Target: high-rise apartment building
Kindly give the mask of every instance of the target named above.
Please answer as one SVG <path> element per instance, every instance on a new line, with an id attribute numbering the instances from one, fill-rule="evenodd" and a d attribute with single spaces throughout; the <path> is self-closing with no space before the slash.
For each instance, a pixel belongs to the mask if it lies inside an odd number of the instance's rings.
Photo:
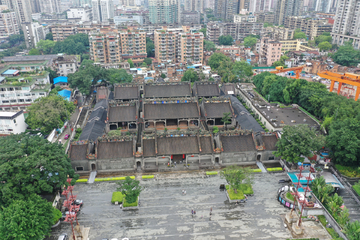
<path id="1" fill-rule="evenodd" d="M 28 48 L 32 48 L 35 47 L 37 43 L 41 40 L 45 39 L 46 35 L 44 29 L 44 27 L 37 22 L 24 22 L 26 23 L 22 23 L 22 29 L 24 33 L 25 43 Z"/>
<path id="2" fill-rule="evenodd" d="M 61 12 L 61 8 L 60 0 L 39 0 L 41 12 L 44 13 L 59 13 Z"/>
<path id="3" fill-rule="evenodd" d="M 111 0 L 92 0 L 92 7 L 93 17 L 93 21 L 101 22 L 108 21 L 108 20 L 113 18 L 114 16 L 114 8 L 113 1 Z"/>
<path id="4" fill-rule="evenodd" d="M 313 2 L 315 5 L 315 11 L 325 13 L 332 13 L 336 11 L 337 4 L 338 0 L 314 0 Z"/>
<path id="5" fill-rule="evenodd" d="M 32 13 L 41 13 L 41 9 L 40 2 L 39 0 L 30 0 L 31 2 Z"/>
<path id="6" fill-rule="evenodd" d="M 328 23 L 327 19 L 308 19 L 303 17 L 291 16 L 290 16 L 285 18 L 284 24 L 285 28 L 293 29 L 297 29 L 298 28 L 303 32 L 309 37 L 309 40 L 314 40 L 314 38 L 320 35 L 324 32 L 331 32 L 333 26 L 332 25 Z"/>
<path id="7" fill-rule="evenodd" d="M 109 30 L 105 29 L 103 30 L 90 32 L 89 35 L 90 54 L 91 58 L 94 62 L 101 63 L 119 63 L 121 60 L 120 41 L 120 37 L 118 31 L 114 29 Z"/>
<path id="8" fill-rule="evenodd" d="M 146 47 L 146 33 L 135 30 L 136 31 L 124 31 L 120 32 L 121 55 L 122 60 L 132 59 L 134 63 L 142 63 L 147 56 Z"/>
<path id="9" fill-rule="evenodd" d="M 8 11 L 10 12 L 4 11 L 0 13 L 0 37 L 7 37 L 14 34 L 19 34 L 19 25 L 17 21 L 16 15 L 14 11 Z"/>
<path id="10" fill-rule="evenodd" d="M 159 23 L 163 24 L 180 23 L 181 18 L 180 0 L 149 0 L 149 21 L 154 24 L 158 24 Z"/>
<path id="11" fill-rule="evenodd" d="M 270 66 L 276 61 L 280 60 L 281 54 L 282 43 L 281 43 L 277 41 L 270 40 L 270 39 L 265 37 L 261 39 L 261 40 L 259 52 L 260 56 L 260 62 L 269 66 Z"/>
<path id="12" fill-rule="evenodd" d="M 274 23 L 278 25 L 284 25 L 285 18 L 289 16 L 300 16 L 302 12 L 303 4 L 303 0 L 279 0 L 277 3 L 276 11 L 275 16 L 275 21 Z"/>
<path id="13" fill-rule="evenodd" d="M 184 26 L 182 29 L 172 29 L 156 30 L 154 34 L 155 57 L 159 62 L 164 63 L 172 62 L 173 63 L 179 62 L 180 63 L 186 63 L 190 62 L 194 64 L 201 64 L 203 59 L 203 34 L 198 32 L 192 32 Z"/>
<path id="14" fill-rule="evenodd" d="M 129 29 L 125 29 L 120 32 L 116 29 L 112 28 L 106 28 L 90 32 L 89 35 L 90 55 L 92 60 L 99 63 L 118 63 L 124 60 L 131 59 L 135 63 L 141 63 L 147 57 L 146 50 L 146 33 L 138 30 Z"/>
<path id="15" fill-rule="evenodd" d="M 32 21 L 32 17 L 31 16 L 32 12 L 30 0 L 15 0 L 11 1 L 8 1 L 12 4 L 9 4 L 13 7 L 9 9 L 14 9 L 16 13 L 18 20 L 19 23 L 30 22 Z"/>
<path id="16" fill-rule="evenodd" d="M 272 3 L 271 0 L 254 0 L 249 3 L 249 11 L 254 13 L 257 12 L 266 12 L 271 11 L 272 7 Z"/>
<path id="17" fill-rule="evenodd" d="M 221 18 L 227 20 L 232 20 L 234 14 L 238 14 L 240 9 L 240 0 L 215 0 L 215 6 L 214 13 L 215 17 Z"/>
<path id="18" fill-rule="evenodd" d="M 338 3 L 335 16 L 333 29 L 332 31 L 333 43 L 341 45 L 346 41 L 352 40 L 355 48 L 360 49 L 360 0 L 338 0 Z"/>
<path id="19" fill-rule="evenodd" d="M 204 0 L 185 0 L 184 3 L 184 10 L 188 12 L 195 11 L 197 11 L 201 13 L 204 13 Z"/>

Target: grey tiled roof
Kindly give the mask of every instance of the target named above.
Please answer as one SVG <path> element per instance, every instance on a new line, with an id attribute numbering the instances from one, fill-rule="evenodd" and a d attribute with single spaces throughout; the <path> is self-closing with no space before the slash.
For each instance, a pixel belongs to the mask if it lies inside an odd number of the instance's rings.
<path id="1" fill-rule="evenodd" d="M 88 144 L 83 144 L 81 145 L 71 145 L 70 150 L 70 159 L 73 160 L 86 160 L 86 156 L 87 152 Z"/>
<path id="2" fill-rule="evenodd" d="M 144 104 L 144 119 L 154 120 L 155 119 L 167 119 L 188 118 L 199 118 L 199 110 L 196 103 L 176 103 L 164 104 L 158 103 L 160 104 Z"/>
<path id="3" fill-rule="evenodd" d="M 221 139 L 223 147 L 224 152 L 238 152 L 255 151 L 256 149 L 252 136 L 253 135 L 241 135 L 237 136 L 221 136 Z"/>
<path id="4" fill-rule="evenodd" d="M 220 90 L 217 83 L 216 85 L 215 83 L 213 84 L 196 84 L 197 94 L 198 97 L 206 97 L 219 96 L 220 94 Z"/>
<path id="5" fill-rule="evenodd" d="M 143 156 L 146 157 L 151 157 L 156 155 L 155 148 L 155 139 L 143 139 Z"/>
<path id="6" fill-rule="evenodd" d="M 144 94 L 146 98 L 150 98 L 163 97 L 163 98 L 170 97 L 180 97 L 191 96 L 190 84 L 182 84 L 180 85 L 145 85 L 144 88 Z"/>
<path id="7" fill-rule="evenodd" d="M 97 158 L 100 159 L 116 159 L 129 157 L 133 157 L 133 142 L 131 141 L 125 141 L 121 142 L 99 142 L 97 153 Z"/>
<path id="8" fill-rule="evenodd" d="M 136 121 L 136 106 L 121 106 L 111 107 L 110 105 L 109 112 L 109 122 L 121 122 Z"/>
<path id="9" fill-rule="evenodd" d="M 224 113 L 232 113 L 231 109 L 230 104 L 229 102 L 220 102 L 218 103 L 204 103 L 205 113 L 208 115 L 205 117 L 210 118 L 222 118 L 224 115 Z M 233 114 L 229 115 L 232 116 L 232 115 Z"/>
<path id="10" fill-rule="evenodd" d="M 201 151 L 202 149 L 201 153 L 207 153 L 211 154 L 213 152 L 213 148 L 212 139 L 211 137 L 207 137 L 203 136 L 204 137 L 200 137 Z"/>
<path id="11" fill-rule="evenodd" d="M 158 146 L 158 154 L 161 155 L 185 154 L 198 153 L 199 153 L 199 148 L 198 144 L 197 137 L 165 137 L 161 138 L 157 138 Z"/>
<path id="12" fill-rule="evenodd" d="M 125 99 L 138 99 L 139 95 L 138 88 L 137 86 L 132 87 L 116 86 L 115 87 L 115 91 L 114 89 L 115 94 L 114 95 L 114 99 L 120 99 L 118 100 Z"/>
<path id="13" fill-rule="evenodd" d="M 263 135 L 262 138 L 265 144 L 265 150 L 277 150 L 276 144 L 277 142 L 277 137 L 274 135 L 267 136 Z"/>

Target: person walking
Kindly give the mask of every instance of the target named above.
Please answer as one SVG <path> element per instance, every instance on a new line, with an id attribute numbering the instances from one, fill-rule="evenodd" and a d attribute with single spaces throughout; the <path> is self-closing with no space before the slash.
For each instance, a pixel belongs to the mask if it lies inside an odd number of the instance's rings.
<path id="1" fill-rule="evenodd" d="M 192 208 L 191 212 L 192 216 L 194 214 L 194 210 Z"/>
<path id="2" fill-rule="evenodd" d="M 196 211 L 194 209 L 194 215 L 196 215 Z"/>

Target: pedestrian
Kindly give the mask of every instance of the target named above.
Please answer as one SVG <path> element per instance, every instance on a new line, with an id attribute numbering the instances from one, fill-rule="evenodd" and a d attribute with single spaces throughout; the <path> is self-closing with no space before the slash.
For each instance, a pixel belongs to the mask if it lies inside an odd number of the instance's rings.
<path id="1" fill-rule="evenodd" d="M 211 206 L 210 212 L 212 212 L 212 208 Z"/>
<path id="2" fill-rule="evenodd" d="M 71 132 L 73 132 L 73 128 L 71 128 Z"/>
<path id="3" fill-rule="evenodd" d="M 194 213 L 194 210 L 192 208 L 191 212 L 193 216 Z"/>
<path id="4" fill-rule="evenodd" d="M 170 167 L 170 162 L 168 162 L 168 167 Z"/>
<path id="5" fill-rule="evenodd" d="M 174 162 L 175 166 L 176 168 L 176 162 Z"/>
<path id="6" fill-rule="evenodd" d="M 236 205 L 240 204 L 238 203 L 240 202 L 236 201 Z"/>
<path id="7" fill-rule="evenodd" d="M 196 211 L 194 209 L 194 215 L 196 215 Z"/>
<path id="8" fill-rule="evenodd" d="M 184 196 L 184 190 L 183 188 L 182 193 Z"/>
<path id="9" fill-rule="evenodd" d="M 184 190 L 184 195 L 186 195 L 186 190 Z"/>

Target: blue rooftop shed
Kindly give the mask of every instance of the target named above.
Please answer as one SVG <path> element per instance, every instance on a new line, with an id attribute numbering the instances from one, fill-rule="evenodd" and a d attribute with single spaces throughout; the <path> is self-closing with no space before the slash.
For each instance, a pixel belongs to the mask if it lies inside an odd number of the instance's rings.
<path id="1" fill-rule="evenodd" d="M 68 83 L 68 77 L 64 76 L 59 76 L 61 77 L 54 78 L 54 85 L 67 85 Z"/>
<path id="2" fill-rule="evenodd" d="M 71 93 L 71 91 L 69 90 L 64 89 L 64 90 L 59 91 L 58 94 L 59 95 L 66 99 L 66 100 L 70 101 Z"/>

